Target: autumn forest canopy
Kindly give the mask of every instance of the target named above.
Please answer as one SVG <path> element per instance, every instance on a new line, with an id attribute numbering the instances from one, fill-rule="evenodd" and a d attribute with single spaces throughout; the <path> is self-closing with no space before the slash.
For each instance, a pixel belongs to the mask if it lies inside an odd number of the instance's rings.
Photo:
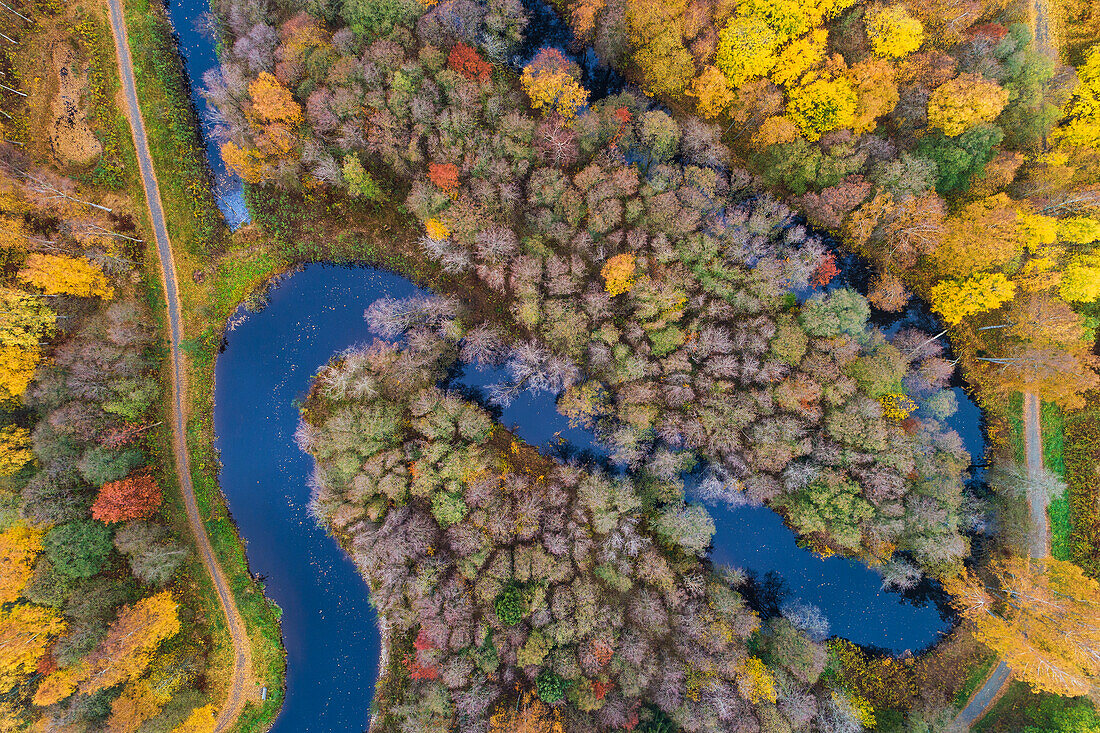
<path id="1" fill-rule="evenodd" d="M 253 223 L 231 234 L 218 217 L 181 76 L 170 76 L 171 36 L 134 35 L 155 50 L 152 71 L 181 97 L 145 117 L 154 139 L 179 145 L 180 171 L 159 170 L 177 262 L 188 377 L 209 381 L 236 304 L 262 305 L 265 280 L 311 260 L 368 263 L 411 277 L 423 294 L 375 300 L 363 315 L 374 340 L 330 357 L 296 406 L 298 446 L 314 458 L 311 510 L 367 581 L 387 653 L 370 709 L 372 732 L 517 732 L 945 733 L 1000 659 L 1017 681 L 989 731 L 1100 731 L 1091 701 L 1100 667 L 1100 356 L 1100 17 L 1085 4 L 970 0 L 555 0 L 552 9 L 574 42 L 542 45 L 529 3 L 513 0 L 213 0 L 209 26 L 219 61 L 200 81 L 223 164 L 242 180 Z M 0 161 L 0 731 L 212 732 L 231 645 L 188 528 L 167 429 L 165 308 L 124 119 L 113 112 L 115 68 L 98 17 L 44 0 L 28 8 L 26 39 L 78 44 L 98 153 L 87 165 L 63 161 L 34 139 L 34 97 L 4 101 Z M 942 601 L 948 632 L 927 649 L 895 656 L 835 636 L 818 608 L 779 601 L 783 583 L 713 561 L 718 528 L 710 510 L 747 504 L 775 510 L 807 553 L 861 562 L 914 603 Z M 217 490 L 209 383 L 184 393 L 201 516 L 220 556 L 248 562 Z M 500 410 L 527 393 L 549 395 L 569 424 L 593 435 L 602 459 L 539 450 L 500 422 Z M 970 456 L 952 425 L 960 377 L 983 411 L 988 456 Z M 460 369 L 492 369 L 502 377 L 477 395 L 454 384 Z M 264 598 L 245 566 L 230 582 L 248 614 Z M 1030 399 L 1041 405 L 1040 467 L 1032 461 Z M 31 67 L 0 53 L 0 71 L 30 85 Z M 275 620 L 243 642 L 279 644 Z M 239 730 L 267 729 L 254 701 Z M 607 69 L 617 74 L 611 93 L 591 81 Z"/>
<path id="2" fill-rule="evenodd" d="M 392 675 L 408 680 L 383 698 L 383 724 L 396 730 L 509 729 L 523 725 L 608 730 L 669 723 L 683 730 L 853 730 L 875 726 L 876 695 L 860 687 L 857 657 L 824 642 L 798 614 L 763 617 L 747 606 L 743 577 L 708 564 L 713 522 L 697 501 L 766 503 L 817 552 L 853 555 L 881 569 L 887 586 L 911 588 L 923 574 L 947 582 L 977 636 L 1037 689 L 1080 695 L 1097 640 L 1057 623 L 1063 642 L 1020 642 L 1014 629 L 1036 609 L 1007 607 L 1001 595 L 1029 574 L 1040 586 L 1072 572 L 1046 565 L 994 576 L 985 591 L 964 564 L 992 506 L 963 487 L 971 458 L 945 423 L 957 406 L 948 384 L 958 365 L 988 408 L 1024 391 L 1071 412 L 1099 385 L 1092 346 L 1100 279 L 1096 101 L 1100 52 L 1083 51 L 1076 75 L 1033 39 L 1025 13 L 1004 3 L 587 0 L 557 4 L 579 40 L 626 77 L 626 91 L 598 99 L 585 87 L 574 47 L 545 47 L 517 63 L 529 20 L 520 2 L 358 0 L 339 4 L 228 3 L 218 6 L 227 40 L 220 68 L 204 78 L 226 163 L 244 179 L 260 224 L 289 239 L 312 230 L 293 202 L 326 208 L 343 225 L 397 206 L 417 234 L 403 252 L 445 283 L 439 297 L 379 301 L 365 314 L 380 343 L 336 358 L 317 379 L 302 417 L 301 443 L 318 461 L 314 510 L 355 559 L 394 635 L 410 649 Z M 624 476 L 535 454 L 441 381 L 453 362 L 506 368 L 489 397 L 503 405 L 525 390 L 551 392 L 570 421 L 594 431 Z M 878 328 L 872 314 L 903 311 L 915 294 L 929 302 L 945 334 Z M 922 689 L 919 703 L 893 704 L 901 731 L 937 727 L 947 703 Z M 837 282 L 837 253 L 828 236 L 865 258 L 872 276 L 863 294 Z M 1074 575 L 1075 620 L 1095 601 L 1095 581 Z M 696 495 L 685 494 L 684 475 L 705 474 Z"/>
<path id="3" fill-rule="evenodd" d="M 1076 78 L 1033 42 L 1025 17 L 1003 3 L 691 2 L 604 0 L 559 3 L 578 40 L 627 77 L 626 91 L 594 99 L 571 48 L 544 47 L 516 65 L 529 20 L 520 2 L 360 0 L 335 4 L 228 3 L 218 6 L 227 40 L 221 66 L 205 78 L 226 163 L 244 178 L 259 223 L 289 240 L 312 231 L 294 202 L 325 208 L 345 225 L 397 206 L 417 233 L 403 253 L 447 282 L 440 297 L 378 302 L 365 314 L 380 343 L 334 360 L 317 379 L 303 415 L 300 442 L 318 460 L 315 512 L 355 559 L 393 633 L 409 650 L 394 671 L 404 687 L 383 693 L 384 725 L 395 730 L 504 729 L 526 725 L 605 730 L 670 723 L 684 730 L 853 730 L 877 725 L 857 670 L 822 666 L 824 659 L 857 659 L 823 643 L 805 618 L 761 617 L 746 605 L 744 579 L 706 561 L 714 523 L 696 500 L 765 503 L 818 552 L 854 555 L 882 570 L 886 585 L 910 589 L 923 574 L 947 581 L 961 599 L 976 592 L 963 564 L 991 506 L 963 486 L 971 458 L 944 422 L 956 409 L 949 382 L 958 364 L 988 406 L 1022 390 L 1073 411 L 1099 383 L 1091 346 L 1099 291 L 1096 75 L 1100 52 L 1087 54 Z M 453 362 L 506 368 L 490 399 L 504 405 L 524 390 L 551 392 L 572 423 L 593 429 L 625 477 L 535 455 L 473 405 L 439 385 Z M 1072 657 L 1097 648 L 1086 634 L 1078 651 L 1006 644 L 1003 608 L 986 618 L 959 601 L 979 637 L 1038 689 L 1079 694 L 1063 674 L 1091 676 Z M 903 311 L 915 293 L 929 302 L 952 342 L 952 357 L 933 333 L 877 328 L 871 314 Z M 833 282 L 839 267 L 825 230 L 869 262 L 872 283 L 864 294 Z M 899 709 L 898 730 L 931 729 L 948 705 L 925 691 Z M 685 495 L 684 474 L 695 469 L 706 475 L 697 495 Z M 1083 577 L 1074 591 L 1090 602 L 1096 583 Z"/>

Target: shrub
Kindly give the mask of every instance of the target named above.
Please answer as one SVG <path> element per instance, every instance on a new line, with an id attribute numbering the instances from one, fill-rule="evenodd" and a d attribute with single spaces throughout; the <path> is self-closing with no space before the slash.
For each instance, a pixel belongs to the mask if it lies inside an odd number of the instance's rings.
<path id="1" fill-rule="evenodd" d="M 101 570 L 112 547 L 110 533 L 106 526 L 98 522 L 87 520 L 83 520 L 60 525 L 50 530 L 45 536 L 44 543 L 46 554 L 59 572 L 74 578 L 85 578 L 96 574 Z"/>
<path id="2" fill-rule="evenodd" d="M 145 460 L 142 451 L 135 449 L 129 449 L 122 451 L 116 451 L 100 446 L 96 446 L 86 452 L 78 463 L 78 468 L 82 476 L 91 484 L 99 486 L 122 479 L 144 464 Z"/>
<path id="3" fill-rule="evenodd" d="M 516 583 L 509 583 L 496 597 L 494 601 L 494 607 L 497 617 L 504 626 L 514 626 L 522 621 L 527 614 L 528 608 L 526 594 L 521 586 Z"/>

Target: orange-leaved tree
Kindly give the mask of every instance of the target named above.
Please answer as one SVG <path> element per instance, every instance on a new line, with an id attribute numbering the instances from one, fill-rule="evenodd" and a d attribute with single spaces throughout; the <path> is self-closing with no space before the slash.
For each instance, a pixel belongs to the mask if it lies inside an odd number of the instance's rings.
<path id="1" fill-rule="evenodd" d="M 152 516 L 160 505 L 161 494 L 160 487 L 148 471 L 143 471 L 119 480 L 104 484 L 92 505 L 92 518 L 104 522 L 124 522 L 130 519 L 145 519 Z"/>
<path id="2" fill-rule="evenodd" d="M 616 296 L 630 290 L 634 283 L 636 268 L 636 261 L 633 254 L 621 254 L 612 257 L 607 260 L 601 270 L 601 274 L 605 281 L 605 290 L 612 296 Z"/>
<path id="3" fill-rule="evenodd" d="M 452 70 L 468 79 L 484 83 L 489 80 L 493 67 L 481 57 L 474 49 L 462 42 L 458 42 L 452 48 L 448 56 L 448 65 Z"/>
<path id="4" fill-rule="evenodd" d="M 256 79 L 249 83 L 248 88 L 252 103 L 252 112 L 257 119 L 264 123 L 280 122 L 295 125 L 302 122 L 302 108 L 293 98 L 291 91 L 280 83 L 276 77 L 267 72 L 261 72 Z"/>
<path id="5" fill-rule="evenodd" d="M 44 678 L 39 684 L 34 694 L 33 701 L 36 706 L 45 707 L 52 705 L 70 696 L 75 690 L 81 669 L 78 665 L 68 667 L 56 670 Z"/>
<path id="6" fill-rule="evenodd" d="M 428 171 L 429 180 L 439 188 L 446 193 L 453 193 L 458 189 L 459 183 L 459 169 L 454 163 L 439 163 L 433 162 L 429 164 Z"/>
<path id="7" fill-rule="evenodd" d="M 719 116 L 733 103 L 735 96 L 725 75 L 716 66 L 707 66 L 701 74 L 694 79 L 687 93 L 696 99 L 697 112 L 706 118 L 711 119 Z"/>
<path id="8" fill-rule="evenodd" d="M 107 720 L 107 733 L 129 733 L 139 730 L 144 723 L 158 714 L 170 697 L 164 690 L 154 686 L 146 677 L 125 685 L 121 695 L 112 702 L 110 715 Z"/>
<path id="9" fill-rule="evenodd" d="M 973 628 L 978 639 L 1003 658 L 1018 679 L 1028 682 L 1035 690 L 1070 696 L 1087 694 L 1100 672 L 1100 586 L 1073 563 L 1052 559 L 1013 558 L 992 562 L 992 582 L 985 582 L 968 571 L 946 582 L 945 587 L 953 597 L 953 602 Z"/>

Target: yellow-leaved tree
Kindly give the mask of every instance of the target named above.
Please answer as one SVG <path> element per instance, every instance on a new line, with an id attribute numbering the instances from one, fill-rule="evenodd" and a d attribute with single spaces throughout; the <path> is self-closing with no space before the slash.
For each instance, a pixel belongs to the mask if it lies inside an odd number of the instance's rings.
<path id="1" fill-rule="evenodd" d="M 781 39 L 762 17 L 738 17 L 729 21 L 720 33 L 715 64 L 726 76 L 733 87 L 740 87 L 750 80 L 766 75 L 777 63 Z"/>
<path id="2" fill-rule="evenodd" d="M 30 434 L 27 429 L 14 425 L 8 425 L 0 429 L 0 476 L 7 476 L 15 473 L 35 458 L 30 446 Z"/>
<path id="3" fill-rule="evenodd" d="M 17 524 L 0 534 L 0 604 L 10 603 L 19 598 L 20 594 L 33 573 L 34 560 L 42 550 L 42 533 L 35 529 Z"/>
<path id="4" fill-rule="evenodd" d="M 1065 300 L 1073 302 L 1090 302 L 1100 299 L 1100 253 L 1092 253 L 1079 256 L 1070 261 L 1063 272 L 1060 285 L 1060 293 Z"/>
<path id="5" fill-rule="evenodd" d="M 572 119 L 578 110 L 587 103 L 588 93 L 576 79 L 576 65 L 568 60 L 558 49 L 543 48 L 524 69 L 521 78 L 521 85 L 528 95 L 533 108 L 548 113 L 556 113 L 566 120 Z"/>
<path id="6" fill-rule="evenodd" d="M 138 677 L 144 672 L 161 642 L 177 633 L 180 629 L 176 603 L 169 591 L 163 591 L 121 609 L 97 648 L 87 656 L 78 689 L 86 694 L 92 693 Z"/>
<path id="7" fill-rule="evenodd" d="M 67 624 L 52 609 L 25 603 L 20 603 L 0 612 L 0 689 L 9 689 L 24 676 L 32 672 L 53 638 L 66 630 Z"/>
<path id="8" fill-rule="evenodd" d="M 173 733 L 211 733 L 215 730 L 216 724 L 216 719 L 214 713 L 214 709 L 212 705 L 207 705 L 193 710 L 190 716 L 179 726 L 173 730 Z"/>
<path id="9" fill-rule="evenodd" d="M 994 583 L 986 583 L 968 571 L 944 583 L 964 619 L 971 624 L 978 639 L 1004 659 L 1017 678 L 1030 684 L 1034 690 L 1069 696 L 1083 695 L 1090 691 L 1100 671 L 1100 586 L 1073 563 L 1052 559 L 1031 559 L 1016 557 L 991 563 Z"/>
<path id="10" fill-rule="evenodd" d="M 1007 105 L 1009 98 L 1009 91 L 978 73 L 964 73 L 938 86 L 931 94 L 927 105 L 929 125 L 941 129 L 947 136 L 956 136 L 981 123 L 993 121 Z"/>
<path id="11" fill-rule="evenodd" d="M 60 255 L 51 255 L 39 253 L 32 253 L 28 257 L 24 266 L 18 273 L 19 278 L 51 295 L 62 294 L 84 297 L 100 297 L 106 299 L 113 297 L 113 290 L 101 269 L 85 259 Z"/>
<path id="12" fill-rule="evenodd" d="M 0 312 L 4 313 L 0 321 L 0 401 L 20 398 L 33 377 L 36 368 L 41 358 L 41 341 L 51 333 L 57 317 L 41 298 L 16 290 L 0 287 Z"/>
<path id="13" fill-rule="evenodd" d="M 1095 152 L 1100 150 L 1100 45 L 1096 45 L 1089 53 L 1084 64 L 1077 69 L 1078 84 L 1065 108 L 1066 120 L 1064 124 L 1053 131 L 1052 135 L 1056 141 L 1068 147 Z"/>
<path id="14" fill-rule="evenodd" d="M 917 50 L 923 42 L 923 28 L 921 22 L 910 15 L 904 6 L 899 4 L 886 7 L 871 7 L 865 15 L 865 23 L 868 37 L 875 55 L 896 58 L 905 57 Z"/>
<path id="15" fill-rule="evenodd" d="M 823 133 L 839 128 L 852 126 L 857 108 L 857 96 L 850 82 L 843 77 L 831 81 L 820 79 L 790 90 L 787 114 L 798 127 L 804 137 L 812 141 L 818 140 Z"/>
<path id="16" fill-rule="evenodd" d="M 738 687 L 744 697 L 754 704 L 765 701 L 775 703 L 777 699 L 777 690 L 775 681 L 761 659 L 755 656 L 750 656 L 745 660 L 738 676 Z"/>
<path id="17" fill-rule="evenodd" d="M 1015 284 L 1002 273 L 986 273 L 962 280 L 945 280 L 934 286 L 931 292 L 932 308 L 941 315 L 948 324 L 955 325 L 970 315 L 996 309 L 1012 299 L 1015 292 Z"/>

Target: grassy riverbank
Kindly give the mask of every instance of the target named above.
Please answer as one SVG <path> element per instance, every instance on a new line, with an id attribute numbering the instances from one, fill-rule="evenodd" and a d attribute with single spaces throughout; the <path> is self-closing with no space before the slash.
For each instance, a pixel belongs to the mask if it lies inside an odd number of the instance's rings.
<path id="1" fill-rule="evenodd" d="M 175 258 L 209 256 L 227 236 L 211 190 L 212 182 L 180 58 L 162 7 L 143 0 L 126 0 L 125 10 L 139 97 Z M 250 574 L 242 542 L 232 522 L 217 482 L 218 463 L 213 447 L 213 435 L 202 428 L 211 422 L 213 351 L 209 371 L 200 355 L 192 352 L 187 377 L 188 443 L 196 498 L 211 541 L 249 631 L 256 689 L 247 691 L 252 699 L 235 729 L 241 733 L 266 730 L 278 714 L 283 696 L 285 663 L 278 621 L 280 610 L 263 596 L 262 587 Z M 213 645 L 212 702 L 218 705 L 228 674 L 217 674 L 216 669 L 228 670 L 233 663 L 231 642 L 212 582 L 196 558 L 190 575 L 203 607 Z M 167 331 L 164 296 L 155 267 L 157 259 L 151 241 L 146 255 L 150 304 L 162 333 Z M 163 471 L 173 487 L 174 516 L 182 523 L 186 522 L 173 472 Z M 161 435 L 165 467 L 170 466 L 170 431 L 166 426 Z M 261 703 L 259 685 L 268 686 L 268 700 Z M 125 141 L 131 161 L 133 154 L 128 134 Z M 169 374 L 166 351 L 164 375 Z M 104 40 L 110 44 L 109 25 Z M 136 163 L 128 168 L 136 173 Z"/>

